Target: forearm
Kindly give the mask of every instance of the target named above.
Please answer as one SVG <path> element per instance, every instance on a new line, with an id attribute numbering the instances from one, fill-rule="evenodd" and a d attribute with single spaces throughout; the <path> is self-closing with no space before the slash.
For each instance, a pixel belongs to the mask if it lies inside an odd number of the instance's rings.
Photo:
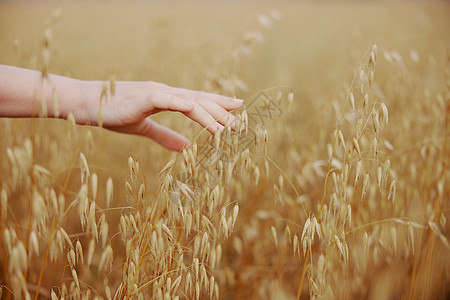
<path id="1" fill-rule="evenodd" d="M 83 81 L 61 76 L 49 74 L 46 78 L 42 78 L 41 73 L 37 71 L 8 66 L 0 65 L 0 117 L 29 117 L 38 116 L 42 110 L 40 106 L 44 105 L 48 117 L 55 117 L 66 118 L 71 111 L 74 115 L 78 123 L 85 123 L 90 122 L 92 111 L 95 96 L 92 88 L 86 88 L 94 84 Z"/>

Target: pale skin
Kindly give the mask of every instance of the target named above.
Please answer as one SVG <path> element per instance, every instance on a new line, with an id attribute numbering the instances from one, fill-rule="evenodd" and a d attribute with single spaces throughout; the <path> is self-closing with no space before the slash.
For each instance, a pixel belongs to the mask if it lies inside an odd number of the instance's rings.
<path id="1" fill-rule="evenodd" d="M 107 96 L 102 100 L 103 110 L 103 127 L 114 131 L 138 135 L 150 138 L 170 150 L 179 151 L 189 146 L 190 142 L 187 138 L 175 131 L 163 126 L 148 118 L 150 115 L 163 111 L 170 111 L 179 112 L 198 123 L 212 133 L 223 128 L 227 124 L 232 123 L 235 117 L 229 112 L 242 107 L 244 101 L 215 94 L 172 87 L 156 82 L 136 82 L 116 81 L 115 86 L 115 93 L 111 95 L 109 83 L 107 83 Z M 57 118 L 67 118 L 71 112 L 74 116 L 76 123 L 84 125 L 99 125 L 100 94 L 105 83 L 101 81 L 86 81 L 50 74 L 43 77 L 41 72 L 9 66 L 0 65 L 0 117 L 13 117 L 22 118 L 39 116 L 40 107 L 40 99 L 45 99 L 48 117 Z M 58 108 L 56 111 L 53 100 L 55 95 L 58 103 Z"/>

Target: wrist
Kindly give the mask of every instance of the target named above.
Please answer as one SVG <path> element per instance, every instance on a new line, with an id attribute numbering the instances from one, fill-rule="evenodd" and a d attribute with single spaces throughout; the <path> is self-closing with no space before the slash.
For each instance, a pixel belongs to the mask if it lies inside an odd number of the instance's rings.
<path id="1" fill-rule="evenodd" d="M 58 83 L 53 86 L 57 87 L 51 91 L 51 97 L 47 97 L 47 104 L 53 108 L 49 110 L 49 116 L 67 119 L 70 113 L 72 114 L 77 124 L 86 125 L 98 125 L 97 118 L 99 106 L 99 99 L 101 88 L 101 83 L 94 81 L 87 81 L 58 76 Z"/>

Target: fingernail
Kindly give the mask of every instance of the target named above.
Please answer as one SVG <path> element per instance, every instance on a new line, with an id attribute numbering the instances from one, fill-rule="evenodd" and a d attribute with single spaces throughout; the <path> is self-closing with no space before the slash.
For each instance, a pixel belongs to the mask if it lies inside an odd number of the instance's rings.
<path id="1" fill-rule="evenodd" d="M 245 100 L 234 98 L 233 100 L 235 103 L 242 104 L 244 101 Z"/>

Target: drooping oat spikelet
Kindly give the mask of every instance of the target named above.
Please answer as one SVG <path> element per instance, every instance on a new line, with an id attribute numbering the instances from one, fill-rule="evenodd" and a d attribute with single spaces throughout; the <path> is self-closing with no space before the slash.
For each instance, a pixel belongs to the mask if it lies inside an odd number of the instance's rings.
<path id="1" fill-rule="evenodd" d="M 106 206 L 109 207 L 112 201 L 113 195 L 113 182 L 111 177 L 109 177 L 107 181 L 106 188 Z"/>
<path id="2" fill-rule="evenodd" d="M 174 240 L 174 238 L 172 233 L 170 229 L 163 223 L 162 222 L 161 227 L 163 230 L 168 236 L 171 240 Z"/>
<path id="3" fill-rule="evenodd" d="M 359 143 L 356 138 L 353 138 L 352 141 L 354 150 L 355 150 L 359 158 L 361 158 L 361 152 L 360 148 Z"/>
<path id="4" fill-rule="evenodd" d="M 298 250 L 298 252 L 300 251 L 299 248 L 298 239 L 297 235 L 294 235 L 293 242 L 292 241 L 293 247 L 293 252 L 294 258 L 296 253 Z M 300 253 L 299 254 L 300 256 Z"/>
<path id="5" fill-rule="evenodd" d="M 374 158 L 376 159 L 378 156 L 378 141 L 376 137 L 374 137 L 372 141 L 372 150 L 374 153 Z"/>
<path id="6" fill-rule="evenodd" d="M 372 114 L 372 123 L 374 132 L 378 135 L 380 132 L 380 126 L 378 113 L 375 110 Z"/>
<path id="7" fill-rule="evenodd" d="M 109 226 L 106 220 L 106 217 L 104 213 L 102 213 L 99 223 L 100 225 L 100 234 L 102 243 L 102 247 L 104 248 L 108 239 Z"/>
<path id="8" fill-rule="evenodd" d="M 302 242 L 304 238 L 307 233 L 310 229 L 309 229 L 311 225 L 311 221 L 310 218 L 308 218 L 305 223 L 305 225 L 304 225 L 302 234 L 301 238 Z"/>
<path id="9" fill-rule="evenodd" d="M 364 176 L 363 182 L 362 195 L 361 200 L 365 198 L 366 196 L 367 190 L 369 183 L 369 173 L 366 173 Z"/>
<path id="10" fill-rule="evenodd" d="M 388 200 L 392 199 L 392 203 L 396 202 L 395 201 L 396 186 L 396 182 L 395 179 L 393 179 L 390 184 L 389 189 Z"/>
<path id="11" fill-rule="evenodd" d="M 33 253 L 37 256 L 39 256 L 39 244 L 37 236 L 35 231 L 33 231 L 30 233 L 29 240 L 29 251 L 28 253 L 30 258 Z"/>
<path id="12" fill-rule="evenodd" d="M 92 195 L 93 200 L 95 201 L 97 196 L 98 182 L 98 177 L 96 173 L 93 173 L 91 177 L 91 181 Z"/>
<path id="13" fill-rule="evenodd" d="M 76 258 L 75 251 L 72 249 L 70 249 L 67 253 L 67 260 L 71 269 L 74 269 L 76 264 Z"/>
<path id="14" fill-rule="evenodd" d="M 355 111 L 355 100 L 353 92 L 350 92 L 349 98 L 350 100 L 350 104 L 353 111 Z"/>
<path id="15" fill-rule="evenodd" d="M 367 112 L 369 107 L 369 96 L 367 93 L 364 95 L 363 102 L 363 108 L 364 112 L 368 113 Z"/>
<path id="16" fill-rule="evenodd" d="M 76 285 L 77 289 L 80 290 L 80 286 L 79 282 L 78 275 L 75 269 L 72 269 L 72 276 Z"/>
<path id="17" fill-rule="evenodd" d="M 133 189 L 131 185 L 127 180 L 125 183 L 125 187 L 126 191 L 131 195 L 129 196 L 133 196 L 134 192 L 133 194 Z"/>
<path id="18" fill-rule="evenodd" d="M 112 245 L 108 245 L 103 252 L 100 259 L 99 265 L 99 269 L 102 270 L 107 270 L 111 265 L 112 267 L 113 259 L 113 250 L 111 246 Z"/>
<path id="19" fill-rule="evenodd" d="M 274 239 L 275 247 L 278 248 L 278 241 L 276 229 L 274 226 L 271 226 L 271 230 L 273 241 Z"/>
<path id="20" fill-rule="evenodd" d="M 83 264 L 83 251 L 82 246 L 79 240 L 77 240 L 75 249 L 76 255 L 76 262 L 79 263 Z"/>
<path id="21" fill-rule="evenodd" d="M 79 192 L 78 197 L 78 202 L 80 221 L 83 229 L 86 224 L 87 220 L 88 212 L 89 201 L 88 200 L 88 188 L 87 184 L 83 184 Z"/>
<path id="22" fill-rule="evenodd" d="M 1 193 L 0 198 L 0 213 L 1 221 L 4 222 L 6 221 L 7 215 L 7 208 L 8 204 L 7 195 L 6 191 L 3 188 L 0 193 Z"/>
<path id="23" fill-rule="evenodd" d="M 388 111 L 388 110 L 384 102 L 381 102 L 380 107 L 381 105 L 381 118 L 383 123 L 384 121 L 384 126 L 387 126 L 389 120 Z"/>
<path id="24" fill-rule="evenodd" d="M 222 228 L 225 238 L 228 238 L 228 226 L 227 221 L 225 215 L 225 210 L 223 209 L 221 213 L 220 227 Z"/>
<path id="25" fill-rule="evenodd" d="M 287 245 L 291 243 L 291 231 L 289 226 L 287 224 L 285 228 L 284 237 L 285 245 Z"/>
<path id="26" fill-rule="evenodd" d="M 111 290 L 109 286 L 107 284 L 105 287 L 105 295 L 107 300 L 111 300 L 112 299 L 111 294 Z"/>
<path id="27" fill-rule="evenodd" d="M 238 215 L 239 211 L 239 205 L 237 204 L 235 204 L 234 208 L 233 206 L 232 221 L 232 227 L 234 228 Z"/>
<path id="28" fill-rule="evenodd" d="M 351 229 L 352 219 L 352 215 L 351 206 L 349 203 L 347 206 L 347 217 L 348 225 Z"/>
<path id="29" fill-rule="evenodd" d="M 356 167 L 355 175 L 355 179 L 354 186 L 356 186 L 359 180 L 361 172 L 362 164 L 361 160 L 358 160 Z"/>
<path id="30" fill-rule="evenodd" d="M 97 241 L 98 239 L 98 235 L 97 224 L 95 216 L 95 208 L 96 206 L 95 201 L 92 201 L 90 205 L 89 211 L 87 219 L 87 230 L 86 230 L 88 234 L 90 233 Z"/>
<path id="31" fill-rule="evenodd" d="M 52 289 L 51 292 L 51 300 L 58 300 L 58 297 L 55 291 Z"/>
<path id="32" fill-rule="evenodd" d="M 210 298 L 211 300 L 214 296 L 215 279 L 214 276 L 211 276 L 209 280 L 209 292 Z"/>
<path id="33" fill-rule="evenodd" d="M 364 68 L 361 67 L 360 70 L 359 74 L 360 88 L 361 93 L 364 93 L 364 81 L 365 75 Z"/>
<path id="34" fill-rule="evenodd" d="M 89 243 L 88 251 L 87 256 L 87 265 L 90 266 L 92 262 L 93 257 L 95 250 L 95 240 L 93 239 L 91 239 Z"/>
<path id="35" fill-rule="evenodd" d="M 369 73 L 369 86 L 371 87 L 373 83 L 374 79 L 374 70 L 370 70 Z"/>

